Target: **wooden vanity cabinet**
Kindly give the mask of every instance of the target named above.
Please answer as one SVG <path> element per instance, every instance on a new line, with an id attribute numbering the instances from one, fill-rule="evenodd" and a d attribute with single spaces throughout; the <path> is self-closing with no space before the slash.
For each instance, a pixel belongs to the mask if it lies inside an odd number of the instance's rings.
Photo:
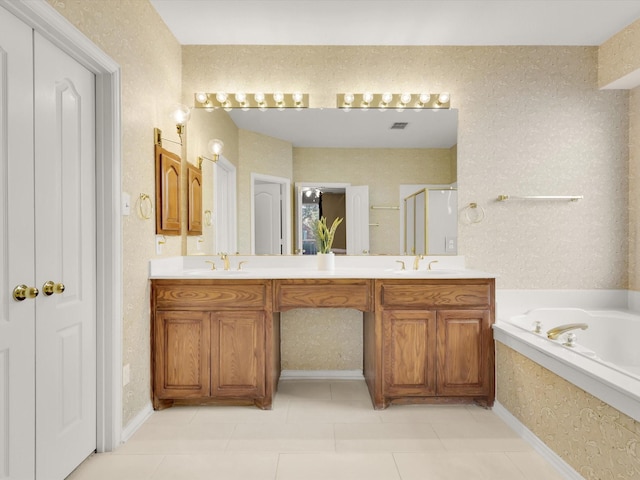
<path id="1" fill-rule="evenodd" d="M 376 361 L 366 359 L 373 354 L 365 349 L 365 364 L 377 369 L 378 374 L 365 373 L 376 408 L 383 408 L 394 402 L 403 403 L 419 401 L 430 402 L 458 402 L 467 400 L 491 406 L 494 400 L 494 352 L 491 326 L 494 318 L 494 279 L 466 280 L 421 280 L 376 280 L 376 327 L 383 333 Z M 367 329 L 365 319 L 365 339 Z"/>
<path id="2" fill-rule="evenodd" d="M 154 409 L 164 408 L 175 403 L 210 403 L 253 404 L 266 409 L 270 408 L 280 373 L 279 312 L 297 308 L 351 308 L 363 311 L 363 373 L 376 409 L 386 408 L 390 403 L 458 403 L 473 402 L 491 406 L 494 400 L 494 354 L 492 328 L 495 313 L 494 296 L 496 282 L 492 279 L 232 279 L 155 279 L 151 281 L 151 332 L 152 392 Z"/>
<path id="3" fill-rule="evenodd" d="M 152 280 L 152 393 L 154 409 L 160 409 L 176 403 L 253 403 L 262 408 L 270 408 L 279 370 L 279 358 L 266 354 L 273 351 L 273 342 L 280 342 L 273 327 L 273 317 L 271 311 L 271 282 L 267 280 L 244 280 L 229 282 L 217 280 Z"/>

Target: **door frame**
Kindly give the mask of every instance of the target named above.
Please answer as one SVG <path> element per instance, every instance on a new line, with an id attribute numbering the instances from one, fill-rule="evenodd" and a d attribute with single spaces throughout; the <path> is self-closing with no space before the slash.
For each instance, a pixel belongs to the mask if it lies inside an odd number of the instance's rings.
<path id="1" fill-rule="evenodd" d="M 96 444 L 98 452 L 113 451 L 122 441 L 122 325 L 122 294 L 121 189 L 121 100 L 120 91 L 121 77 L 119 65 L 44 0 L 31 0 L 27 2 L 16 2 L 12 0 L 0 0 L 0 5 L 38 32 L 60 49 L 72 57 L 96 76 L 96 202 L 97 305 L 96 318 L 97 383 L 96 387 L 97 409 L 97 431 Z"/>
<path id="2" fill-rule="evenodd" d="M 251 224 L 250 233 L 251 243 L 250 254 L 255 255 L 255 185 L 259 183 L 264 183 L 279 184 L 282 202 L 281 204 L 282 232 L 283 230 L 282 241 L 283 242 L 282 249 L 283 255 L 291 255 L 291 221 L 292 217 L 291 200 L 291 180 L 287 178 L 268 175 L 251 172 L 251 190 L 250 195 L 251 201 L 250 218 Z"/>

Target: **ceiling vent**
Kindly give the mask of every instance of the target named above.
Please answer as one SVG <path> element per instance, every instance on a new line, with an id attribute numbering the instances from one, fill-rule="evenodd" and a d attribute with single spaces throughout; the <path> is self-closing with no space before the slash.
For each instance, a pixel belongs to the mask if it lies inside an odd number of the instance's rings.
<path id="1" fill-rule="evenodd" d="M 403 130 L 407 127 L 408 123 L 409 122 L 396 122 L 392 124 L 391 129 L 402 130 Z"/>

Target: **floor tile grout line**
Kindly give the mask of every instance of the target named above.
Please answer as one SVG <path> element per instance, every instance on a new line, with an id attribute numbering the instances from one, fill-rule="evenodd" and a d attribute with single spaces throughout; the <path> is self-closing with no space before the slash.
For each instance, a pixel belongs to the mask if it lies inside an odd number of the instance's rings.
<path id="1" fill-rule="evenodd" d="M 161 459 L 158 463 L 153 471 L 147 478 L 147 480 L 152 480 L 156 473 L 160 471 L 160 468 L 162 464 L 165 460 L 167 456 L 168 455 L 164 454 Z"/>
<path id="2" fill-rule="evenodd" d="M 403 480 L 401 471 L 400 470 L 396 456 L 396 453 L 398 452 L 391 452 L 392 458 L 398 474 L 398 478 L 399 480 Z"/>

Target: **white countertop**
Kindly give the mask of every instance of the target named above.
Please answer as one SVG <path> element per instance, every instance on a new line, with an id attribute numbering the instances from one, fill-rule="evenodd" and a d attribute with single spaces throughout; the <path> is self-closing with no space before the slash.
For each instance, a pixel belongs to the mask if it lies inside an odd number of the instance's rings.
<path id="1" fill-rule="evenodd" d="M 485 272 L 465 269 L 463 256 L 427 257 L 420 261 L 418 270 L 413 270 L 414 256 L 336 256 L 335 260 L 336 268 L 330 271 L 318 270 L 317 259 L 314 255 L 264 256 L 234 255 L 229 257 L 231 270 L 223 271 L 223 262 L 219 256 L 196 256 L 174 257 L 150 261 L 150 279 L 227 279 L 232 280 L 255 279 L 319 279 L 326 278 L 341 279 L 374 279 L 378 278 L 397 279 L 450 279 L 495 278 L 495 275 Z M 215 262 L 216 270 L 211 270 L 211 266 L 208 262 Z M 238 270 L 239 262 L 243 262 L 242 269 Z M 437 262 L 431 264 L 432 270 L 427 269 L 430 262 Z M 404 271 L 400 262 L 404 262 Z"/>

